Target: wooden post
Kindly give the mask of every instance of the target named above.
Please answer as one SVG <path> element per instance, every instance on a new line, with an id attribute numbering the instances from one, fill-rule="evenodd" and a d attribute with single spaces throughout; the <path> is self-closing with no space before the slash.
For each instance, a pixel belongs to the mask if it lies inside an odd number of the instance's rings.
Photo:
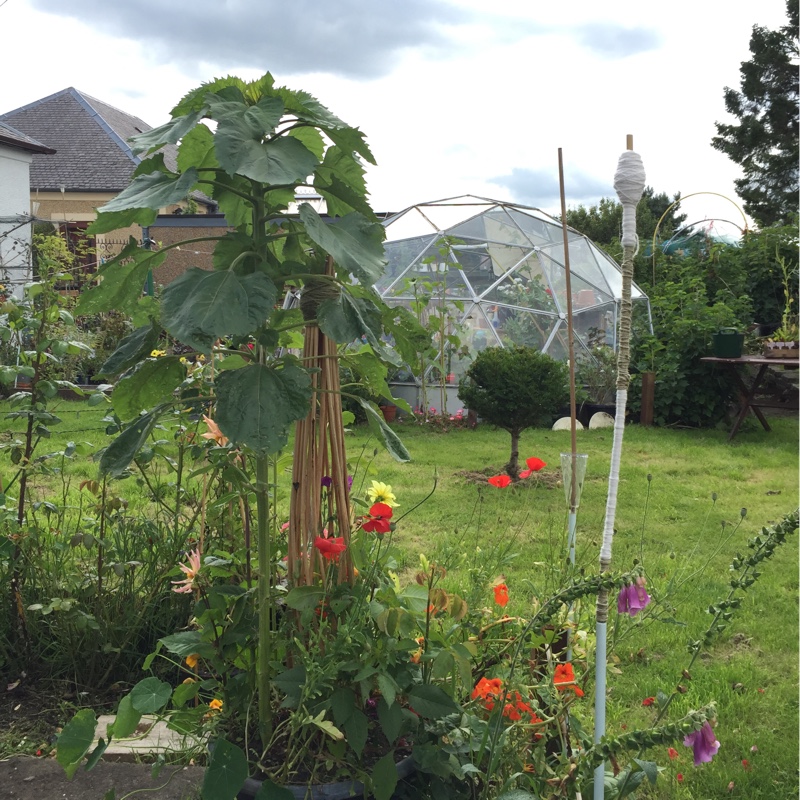
<path id="1" fill-rule="evenodd" d="M 640 423 L 644 426 L 650 426 L 653 424 L 654 412 L 654 393 L 655 373 L 650 371 L 641 372 L 641 410 Z"/>
<path id="2" fill-rule="evenodd" d="M 627 135 L 626 136 L 626 148 L 629 152 L 633 150 L 633 135 L 629 134 Z"/>

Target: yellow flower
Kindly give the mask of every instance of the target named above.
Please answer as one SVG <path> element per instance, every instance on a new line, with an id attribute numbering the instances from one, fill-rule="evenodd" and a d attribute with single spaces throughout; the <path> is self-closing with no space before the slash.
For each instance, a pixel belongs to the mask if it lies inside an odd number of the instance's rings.
<path id="1" fill-rule="evenodd" d="M 372 480 L 372 486 L 367 491 L 367 496 L 372 503 L 383 503 L 391 507 L 396 507 L 399 505 L 396 501 L 396 497 L 392 490 L 391 486 L 382 482 Z"/>
<path id="2" fill-rule="evenodd" d="M 209 704 L 209 708 L 215 710 L 221 710 L 223 706 L 223 702 L 218 699 L 212 699 Z"/>
<path id="3" fill-rule="evenodd" d="M 189 677 L 183 680 L 182 684 L 191 684 L 197 682 L 195 678 Z"/>
<path id="4" fill-rule="evenodd" d="M 199 657 L 198 654 L 191 654 L 186 657 L 185 661 L 187 665 L 190 669 L 195 669 L 199 661 Z"/>
<path id="5" fill-rule="evenodd" d="M 154 358 L 156 358 L 161 357 L 166 355 L 166 351 L 157 349 L 155 349 L 151 351 L 150 356 Z"/>

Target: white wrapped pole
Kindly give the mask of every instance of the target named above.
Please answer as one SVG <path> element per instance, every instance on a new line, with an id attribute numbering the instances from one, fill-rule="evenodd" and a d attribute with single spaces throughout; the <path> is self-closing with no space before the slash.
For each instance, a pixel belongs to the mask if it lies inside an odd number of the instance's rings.
<path id="1" fill-rule="evenodd" d="M 633 259 L 638 248 L 638 238 L 636 234 L 636 207 L 643 193 L 645 182 L 645 174 L 641 157 L 632 150 L 632 136 L 628 136 L 627 143 L 628 150 L 620 156 L 614 180 L 614 186 L 623 208 L 622 235 L 623 254 L 622 265 L 622 293 L 618 342 L 616 412 L 602 545 L 600 553 L 600 573 L 610 571 L 622 447 L 629 381 L 630 344 L 632 311 L 631 290 L 633 271 Z M 596 612 L 596 680 L 594 741 L 598 744 L 605 733 L 608 597 L 608 590 L 598 592 Z M 600 765 L 594 772 L 594 800 L 603 800 L 605 765 Z"/>

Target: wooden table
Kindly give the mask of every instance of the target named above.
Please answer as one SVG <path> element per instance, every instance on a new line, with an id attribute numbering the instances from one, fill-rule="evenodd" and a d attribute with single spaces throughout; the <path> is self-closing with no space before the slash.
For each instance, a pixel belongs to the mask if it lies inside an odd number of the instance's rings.
<path id="1" fill-rule="evenodd" d="M 784 408 L 792 410 L 798 410 L 797 404 L 778 403 L 770 400 L 756 400 L 756 395 L 770 366 L 797 369 L 800 365 L 800 358 L 769 358 L 759 355 L 744 355 L 738 358 L 702 357 L 701 362 L 714 363 L 731 368 L 732 372 L 740 397 L 741 405 L 738 416 L 730 432 L 728 440 L 732 440 L 750 411 L 754 414 L 766 431 L 772 430 L 760 409 L 765 408 Z M 759 366 L 756 374 L 749 387 L 744 379 L 745 371 L 740 368 L 749 365 Z"/>

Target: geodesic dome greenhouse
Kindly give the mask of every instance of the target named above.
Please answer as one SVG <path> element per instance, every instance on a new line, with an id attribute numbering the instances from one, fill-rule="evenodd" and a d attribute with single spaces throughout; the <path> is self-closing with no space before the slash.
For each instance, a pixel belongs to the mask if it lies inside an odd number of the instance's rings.
<path id="1" fill-rule="evenodd" d="M 387 267 L 375 288 L 388 305 L 402 305 L 412 310 L 424 324 L 444 306 L 448 334 L 457 334 L 468 356 L 460 359 L 455 351 L 448 356 L 447 383 L 455 383 L 469 365 L 469 355 L 488 347 L 522 345 L 534 347 L 558 360 L 568 359 L 566 278 L 562 224 L 538 209 L 468 195 L 411 206 L 385 220 Z M 620 267 L 585 236 L 569 228 L 568 237 L 576 358 L 582 350 L 588 355 L 592 346 L 605 343 L 616 349 L 617 320 L 621 301 L 622 279 Z M 632 288 L 632 302 L 649 305 L 646 295 L 635 284 Z"/>

